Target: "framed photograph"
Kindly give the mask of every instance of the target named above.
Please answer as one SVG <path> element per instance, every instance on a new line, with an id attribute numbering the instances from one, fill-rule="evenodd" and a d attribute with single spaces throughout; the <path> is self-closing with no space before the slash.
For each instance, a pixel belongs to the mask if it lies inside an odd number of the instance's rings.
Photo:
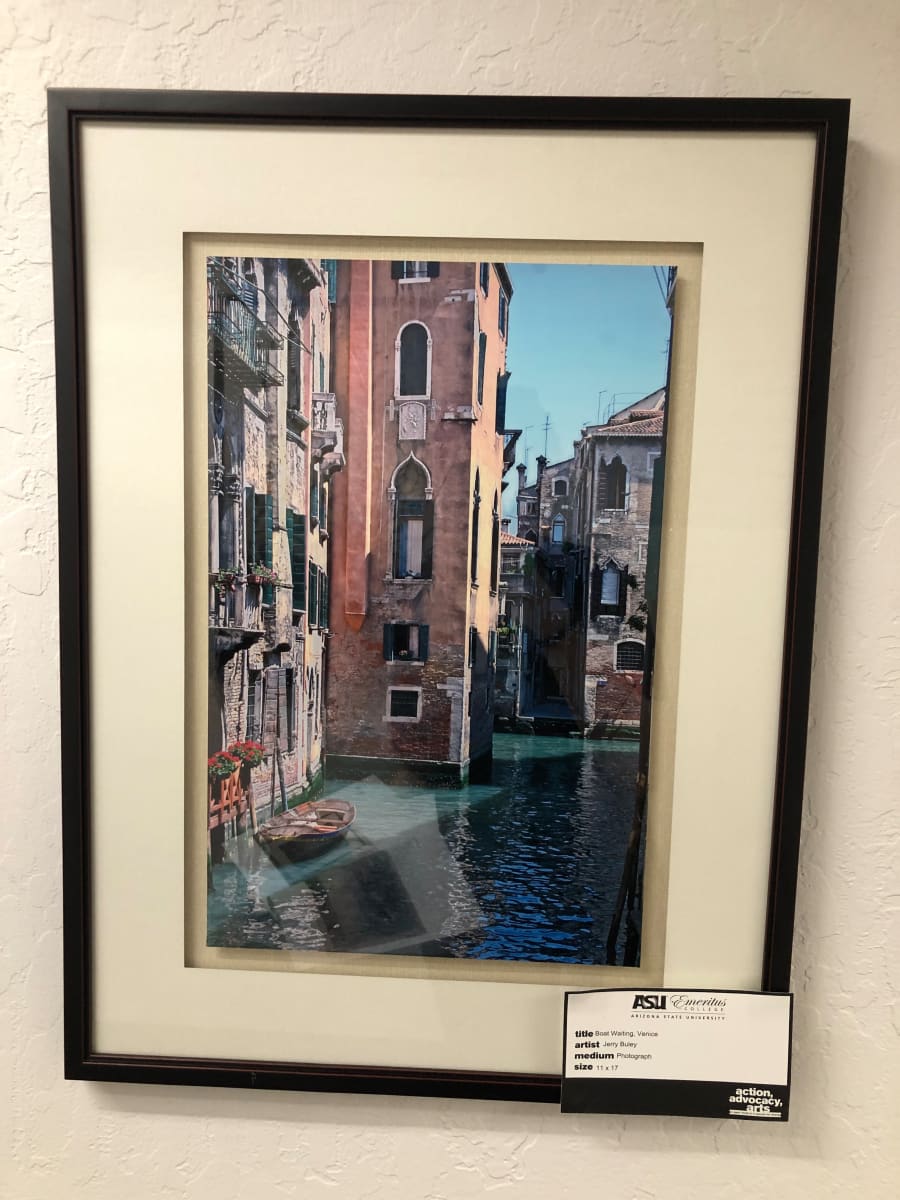
<path id="1" fill-rule="evenodd" d="M 643 100 L 50 91 L 49 106 L 59 438 L 66 1067 L 68 1078 L 558 1101 L 565 990 L 648 985 L 788 991 L 800 827 L 830 346 L 849 103 L 838 100 Z"/>

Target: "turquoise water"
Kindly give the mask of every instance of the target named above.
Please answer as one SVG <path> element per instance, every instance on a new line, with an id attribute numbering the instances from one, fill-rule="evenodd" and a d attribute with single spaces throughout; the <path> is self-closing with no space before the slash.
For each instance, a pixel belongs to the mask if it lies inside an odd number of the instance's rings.
<path id="1" fill-rule="evenodd" d="M 491 781 L 454 789 L 388 785 L 375 779 L 327 782 L 324 795 L 348 798 L 357 806 L 357 820 L 344 841 L 312 861 L 278 867 L 246 833 L 229 843 L 226 861 L 214 867 L 208 910 L 208 940 L 211 945 L 579 963 L 606 962 L 606 940 L 620 882 L 633 811 L 637 752 L 636 743 L 496 734 Z M 622 962 L 622 934 L 616 956 Z"/>

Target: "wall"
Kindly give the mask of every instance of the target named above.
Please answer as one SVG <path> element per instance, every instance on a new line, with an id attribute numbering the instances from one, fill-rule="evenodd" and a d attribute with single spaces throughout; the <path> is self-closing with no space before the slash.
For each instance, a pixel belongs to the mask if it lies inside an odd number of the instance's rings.
<path id="1" fill-rule="evenodd" d="M 892 1134 L 897 1047 L 896 1000 L 897 690 L 900 671 L 897 381 L 900 376 L 897 280 L 900 275 L 900 151 L 898 145 L 900 11 L 892 0 L 852 7 L 835 0 L 703 0 L 630 4 L 569 0 L 463 0 L 455 5 L 358 2 L 175 0 L 165 7 L 131 0 L 13 0 L 0 10 L 3 275 L 0 290 L 0 633 L 4 666 L 0 686 L 6 820 L 0 845 L 0 1054 L 8 1079 L 0 1109 L 0 1194 L 12 1200 L 272 1196 L 407 1197 L 454 1200 L 512 1186 L 517 1197 L 621 1197 L 627 1200 L 725 1200 L 742 1196 L 887 1198 L 897 1191 L 897 1139 Z M 79 86 L 726 95 L 850 95 L 854 103 L 836 338 L 805 826 L 795 960 L 797 1006 L 792 1123 L 784 1128 L 657 1119 L 564 1118 L 544 1107 L 407 1099 L 381 1100 L 67 1083 L 61 1077 L 61 961 L 55 641 L 56 581 L 51 293 L 43 88 Z"/>

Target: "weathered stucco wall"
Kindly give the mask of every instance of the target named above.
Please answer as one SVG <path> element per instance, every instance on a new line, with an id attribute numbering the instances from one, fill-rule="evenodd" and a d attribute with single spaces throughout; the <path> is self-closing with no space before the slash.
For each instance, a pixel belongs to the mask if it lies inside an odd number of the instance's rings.
<path id="1" fill-rule="evenodd" d="M 141 0 L 13 0 L 0 8 L 3 273 L 0 289 L 0 641 L 5 823 L 0 848 L 0 1056 L 6 1076 L 0 1113 L 0 1193 L 11 1200 L 216 1198 L 301 1195 L 456 1200 L 510 1187 L 519 1198 L 619 1196 L 628 1200 L 726 1200 L 733 1197 L 893 1197 L 897 1190 L 896 1088 L 897 907 L 897 680 L 900 675 L 898 477 L 900 346 L 897 287 L 900 270 L 900 150 L 898 146 L 900 22 L 894 0 L 853 7 L 834 0 L 703 0 L 630 4 L 573 0 L 462 0 L 457 5 L 351 0 L 332 6 L 305 0 L 175 0 L 164 7 Z M 854 105 L 837 327 L 803 863 L 796 944 L 797 1019 L 792 1123 L 786 1128 L 654 1119 L 565 1118 L 548 1109 L 518 1105 L 90 1085 L 63 1082 L 56 683 L 56 570 L 51 299 L 44 93 L 45 85 L 81 86 L 727 95 L 851 95 Z"/>

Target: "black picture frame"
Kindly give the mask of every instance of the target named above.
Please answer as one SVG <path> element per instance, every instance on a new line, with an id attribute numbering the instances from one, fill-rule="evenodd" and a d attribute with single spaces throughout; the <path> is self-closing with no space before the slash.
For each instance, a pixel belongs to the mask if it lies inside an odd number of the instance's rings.
<path id="1" fill-rule="evenodd" d="M 50 89 L 48 99 L 58 431 L 61 608 L 60 612 L 65 963 L 65 1073 L 71 1079 L 559 1102 L 558 1076 L 292 1063 L 99 1053 L 93 1047 L 91 851 L 93 834 L 89 714 L 91 659 L 87 557 L 89 543 L 83 198 L 82 133 L 86 123 L 151 123 L 177 129 L 200 124 L 249 127 L 314 125 L 357 128 L 597 130 L 714 132 L 738 138 L 746 132 L 813 133 L 816 142 L 796 444 L 770 876 L 762 979 L 765 990 L 789 991 L 801 821 L 829 369 L 850 101 L 836 99 L 686 99 L 348 95 Z"/>

